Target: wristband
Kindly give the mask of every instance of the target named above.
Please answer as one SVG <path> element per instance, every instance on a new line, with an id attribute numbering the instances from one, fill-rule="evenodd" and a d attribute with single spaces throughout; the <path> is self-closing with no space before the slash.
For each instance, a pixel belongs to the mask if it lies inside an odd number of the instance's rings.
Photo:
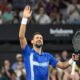
<path id="1" fill-rule="evenodd" d="M 74 62 L 73 58 L 72 60 L 71 58 L 68 62 L 70 65 Z"/>
<path id="2" fill-rule="evenodd" d="M 28 21 L 28 19 L 26 18 L 22 18 L 21 24 L 22 24 L 26 25 Z"/>

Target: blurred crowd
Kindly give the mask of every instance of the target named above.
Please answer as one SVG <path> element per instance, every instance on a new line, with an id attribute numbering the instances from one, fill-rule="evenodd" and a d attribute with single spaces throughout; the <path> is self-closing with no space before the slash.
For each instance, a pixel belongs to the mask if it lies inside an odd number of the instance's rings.
<path id="1" fill-rule="evenodd" d="M 3 61 L 3 65 L 1 66 L 0 73 L 0 80 L 26 80 L 25 75 L 26 77 L 26 72 L 25 67 L 23 61 L 24 61 L 21 53 L 18 53 L 16 56 L 16 62 L 11 63 L 10 60 L 6 59 Z M 73 74 L 71 74 L 72 68 L 71 66 L 66 69 L 63 70 L 59 68 L 52 68 L 52 66 L 49 66 L 49 80 L 80 80 L 80 63 L 79 65 L 80 60 L 76 65 L 75 73 Z M 69 59 L 68 55 L 69 57 L 69 53 L 65 50 L 63 51 L 61 52 L 63 53 L 59 53 L 55 54 L 55 57 L 59 60 L 63 62 L 70 60 Z"/>
<path id="2" fill-rule="evenodd" d="M 21 22 L 23 11 L 24 8 L 27 4 L 30 5 L 33 12 L 31 17 L 29 18 L 29 22 L 35 24 L 80 24 L 80 0 L 0 0 L 0 24 L 17 24 Z M 16 57 L 16 62 L 12 63 L 11 62 L 10 60 L 6 59 L 3 61 L 3 65 L 1 65 L 0 72 L 0 80 L 27 80 L 25 79 L 26 73 L 26 72 L 23 61 L 24 61 L 22 55 L 23 54 L 17 54 Z M 74 74 L 72 76 L 71 72 L 72 68 L 71 66 L 68 68 L 63 70 L 59 68 L 52 68 L 52 66 L 49 66 L 49 80 L 80 80 L 80 61 L 78 61 L 76 65 L 76 69 Z M 59 60 L 63 62 L 68 61 L 69 59 L 69 53 L 65 50 L 63 51 L 61 52 L 63 53 L 59 53 L 55 54 L 55 57 Z"/>
<path id="3" fill-rule="evenodd" d="M 80 0 L 0 0 L 0 24 L 16 24 L 20 22 L 22 17 L 24 7 L 27 5 L 30 5 L 33 12 L 31 17 L 29 18 L 29 22 L 35 24 L 33 23 L 40 24 L 80 24 Z"/>

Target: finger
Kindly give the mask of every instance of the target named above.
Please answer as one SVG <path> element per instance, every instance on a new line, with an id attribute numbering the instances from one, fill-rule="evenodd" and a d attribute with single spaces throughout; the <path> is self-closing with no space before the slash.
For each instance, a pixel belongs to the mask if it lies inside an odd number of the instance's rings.
<path id="1" fill-rule="evenodd" d="M 28 10 L 30 10 L 30 6 L 28 6 Z"/>
<path id="2" fill-rule="evenodd" d="M 32 11 L 29 12 L 31 16 L 32 12 Z"/>
<path id="3" fill-rule="evenodd" d="M 28 4 L 27 9 L 30 13 L 30 11 L 31 9 L 29 5 Z"/>
<path id="4" fill-rule="evenodd" d="M 27 5 L 24 10 L 30 11 L 30 6 Z"/>

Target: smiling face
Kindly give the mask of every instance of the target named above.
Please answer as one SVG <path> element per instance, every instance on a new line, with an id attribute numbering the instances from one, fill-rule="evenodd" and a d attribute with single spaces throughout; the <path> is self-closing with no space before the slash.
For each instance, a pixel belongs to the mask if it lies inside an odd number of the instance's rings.
<path id="1" fill-rule="evenodd" d="M 43 45 L 43 38 L 41 34 L 36 34 L 33 36 L 33 40 L 32 38 L 31 42 L 33 45 L 34 46 L 38 48 L 41 48 Z"/>

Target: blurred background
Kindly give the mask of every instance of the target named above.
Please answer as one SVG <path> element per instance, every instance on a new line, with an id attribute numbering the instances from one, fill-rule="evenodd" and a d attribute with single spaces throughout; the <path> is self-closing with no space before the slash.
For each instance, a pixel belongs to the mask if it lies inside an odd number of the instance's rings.
<path id="1" fill-rule="evenodd" d="M 28 22 L 28 26 L 26 34 L 29 43 L 31 46 L 30 41 L 31 37 L 34 32 L 40 32 L 44 37 L 44 43 L 43 50 L 50 52 L 55 56 L 55 57 L 63 62 L 69 60 L 71 56 L 74 51 L 72 43 L 72 38 L 76 31 L 80 29 L 80 0 L 0 0 L 0 80 L 25 80 L 25 74 L 26 74 L 23 62 L 22 52 L 20 46 L 18 34 L 21 21 L 24 7 L 28 4 L 29 5 L 30 5 L 33 12 L 31 17 L 29 18 Z M 78 61 L 76 67 L 75 74 L 73 75 L 71 75 L 71 67 L 67 68 L 69 69 L 63 70 L 58 68 L 54 69 L 50 69 L 49 80 L 80 80 L 80 61 Z"/>

